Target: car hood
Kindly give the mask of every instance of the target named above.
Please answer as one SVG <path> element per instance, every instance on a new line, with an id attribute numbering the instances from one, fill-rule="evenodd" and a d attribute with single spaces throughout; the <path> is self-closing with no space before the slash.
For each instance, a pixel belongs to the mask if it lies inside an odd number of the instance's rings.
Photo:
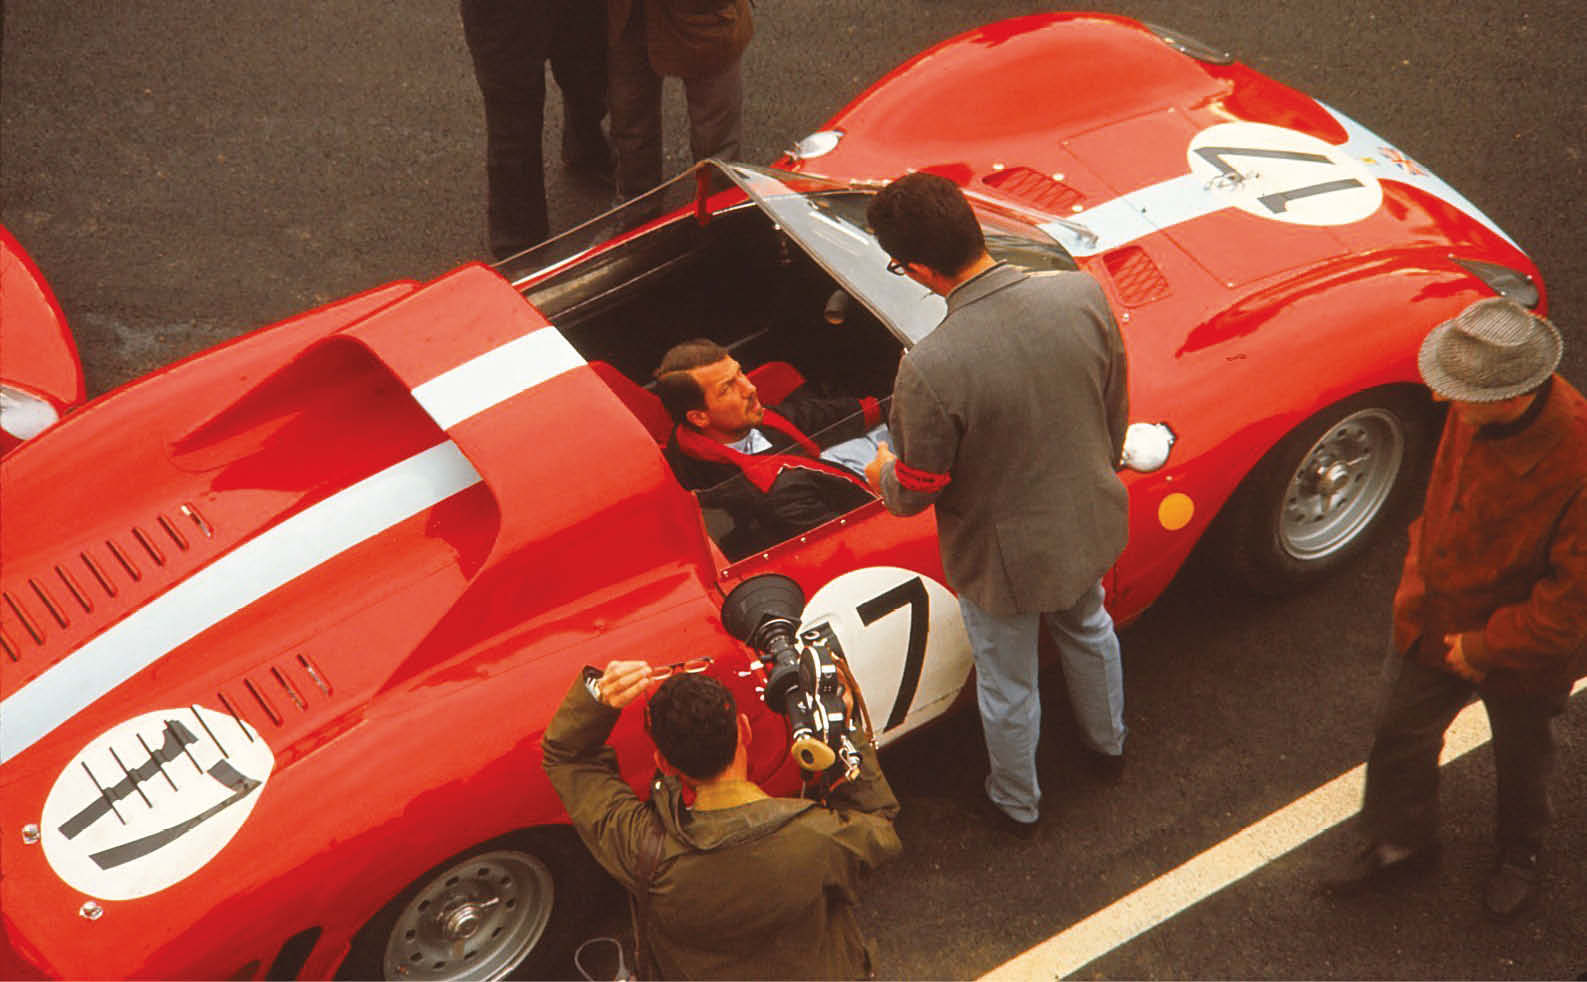
<path id="1" fill-rule="evenodd" d="M 1453 246 L 1497 261 L 1529 266 L 1515 243 L 1474 205 L 1399 148 L 1337 111 L 1237 63 L 1214 64 L 1183 54 L 1139 22 L 1103 14 L 1054 13 L 1017 18 L 980 28 L 930 49 L 879 81 L 826 124 L 836 140 L 804 156 L 796 149 L 784 167 L 843 180 L 886 181 L 912 169 L 946 175 L 971 192 L 1048 219 L 1042 227 L 1081 261 L 1152 242 L 1181 250 L 1224 288 L 1238 288 L 1274 275 L 1361 253 Z"/>
<path id="2" fill-rule="evenodd" d="M 5 567 L 0 576 L 0 751 L 8 783 L 21 773 L 58 767 L 90 736 L 148 706 L 200 704 L 263 727 L 286 727 L 285 743 L 372 695 L 433 671 L 458 649 L 625 578 L 654 578 L 658 595 L 711 562 L 693 510 L 646 432 L 559 333 L 494 272 L 474 265 L 419 289 L 400 283 L 270 329 L 100 400 L 0 462 Z M 600 564 L 571 562 L 594 537 L 624 543 Z"/>

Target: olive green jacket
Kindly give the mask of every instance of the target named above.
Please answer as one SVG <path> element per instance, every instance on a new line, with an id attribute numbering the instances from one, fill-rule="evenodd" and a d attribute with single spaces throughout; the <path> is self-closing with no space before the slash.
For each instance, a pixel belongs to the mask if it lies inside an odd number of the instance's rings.
<path id="1" fill-rule="evenodd" d="M 833 791 L 829 808 L 805 799 L 770 798 L 727 809 L 695 811 L 684 805 L 677 780 L 662 777 L 653 784 L 651 800 L 641 800 L 619 773 L 615 752 L 605 743 L 621 713 L 597 702 L 580 680 L 573 685 L 550 724 L 543 741 L 544 766 L 579 835 L 601 865 L 629 891 L 649 890 L 649 918 L 643 928 L 651 964 L 638 966 L 644 978 L 862 978 L 871 974 L 872 958 L 854 916 L 862 875 L 902 850 L 891 822 L 899 807 L 868 742 L 863 748 L 862 777 Z M 648 884 L 639 883 L 640 856 L 657 826 L 664 832 L 660 859 Z"/>

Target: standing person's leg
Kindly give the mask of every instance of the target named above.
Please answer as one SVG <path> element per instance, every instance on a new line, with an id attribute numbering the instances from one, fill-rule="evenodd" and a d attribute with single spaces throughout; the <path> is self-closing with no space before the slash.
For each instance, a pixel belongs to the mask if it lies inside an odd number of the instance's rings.
<path id="1" fill-rule="evenodd" d="M 616 178 L 617 195 L 621 199 L 636 197 L 660 183 L 662 178 L 662 117 L 661 110 L 662 80 L 650 66 L 645 33 L 643 4 L 636 1 L 629 21 L 622 29 L 617 42 L 608 49 L 608 102 L 611 119 L 611 136 L 617 155 Z"/>
<path id="2" fill-rule="evenodd" d="M 1005 618 L 985 611 L 961 595 L 959 601 L 973 651 L 976 668 L 978 702 L 991 766 L 985 785 L 987 796 L 1015 821 L 1033 823 L 1039 818 L 1040 790 L 1034 761 L 1040 728 L 1040 707 L 1036 642 L 1038 614 L 1020 614 Z"/>
<path id="3" fill-rule="evenodd" d="M 542 150 L 545 73 L 550 16 L 546 0 L 461 0 L 460 11 L 464 32 L 483 99 L 487 134 L 486 148 L 489 248 L 494 257 L 502 258 L 543 241 L 548 233 Z"/>
<path id="4" fill-rule="evenodd" d="M 696 162 L 711 157 L 736 161 L 741 155 L 743 87 L 741 67 L 743 59 L 737 58 L 729 66 L 714 74 L 683 79 L 690 125 L 690 147 L 693 158 Z"/>
<path id="5" fill-rule="evenodd" d="M 1566 696 L 1556 698 L 1482 694 L 1491 725 L 1497 781 L 1497 858 L 1494 872 L 1487 884 L 1483 901 L 1491 914 L 1507 918 L 1522 909 L 1535 893 L 1544 834 L 1553 816 L 1547 785 L 1557 757 L 1553 731 L 1553 717 L 1565 709 Z"/>
<path id="6" fill-rule="evenodd" d="M 1361 845 L 1322 877 L 1324 886 L 1334 892 L 1353 892 L 1389 873 L 1421 869 L 1437 857 L 1439 755 L 1447 728 L 1474 691 L 1471 684 L 1453 674 L 1419 664 L 1391 648 L 1384 662 L 1372 747 L 1367 757 L 1363 803 L 1358 826 Z"/>
<path id="7" fill-rule="evenodd" d="M 1438 819 L 1438 759 L 1449 724 L 1474 693 L 1471 684 L 1450 673 L 1427 667 L 1391 650 L 1383 670 L 1384 693 L 1374 739 L 1366 764 L 1365 788 L 1361 822 L 1367 838 L 1372 844 L 1385 844 L 1409 851 L 1421 851 L 1436 843 Z"/>
<path id="8" fill-rule="evenodd" d="M 1076 720 L 1089 747 L 1096 753 L 1110 757 L 1122 756 L 1127 730 L 1123 721 L 1124 690 L 1120 647 L 1113 621 L 1104 605 L 1104 591 L 1100 581 L 1067 610 L 1046 613 L 1043 618 L 1058 650 Z"/>
<path id="9" fill-rule="evenodd" d="M 562 159 L 571 168 L 610 178 L 612 169 L 612 153 L 600 126 L 607 112 L 607 70 L 606 3 L 601 0 L 553 0 L 555 23 L 550 49 L 552 73 L 562 94 L 564 109 Z"/>

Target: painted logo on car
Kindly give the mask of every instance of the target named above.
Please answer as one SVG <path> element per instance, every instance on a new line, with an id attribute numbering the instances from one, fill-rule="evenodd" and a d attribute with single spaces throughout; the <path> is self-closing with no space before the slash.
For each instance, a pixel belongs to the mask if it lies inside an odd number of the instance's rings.
<path id="1" fill-rule="evenodd" d="M 205 866 L 230 842 L 248 818 L 274 768 L 274 754 L 257 731 L 231 715 L 195 706 L 147 713 L 118 724 L 88 743 L 58 776 L 45 801 L 40 823 L 42 844 L 48 864 L 70 887 L 102 900 L 129 900 L 164 890 Z"/>
<path id="2" fill-rule="evenodd" d="M 1343 225 L 1364 219 L 1377 210 L 1382 201 L 1382 187 L 1364 164 L 1338 147 L 1310 135 L 1282 127 L 1252 122 L 1231 122 L 1212 126 L 1196 134 L 1186 152 L 1192 173 L 1205 182 L 1207 189 L 1233 206 L 1264 219 L 1309 226 Z"/>

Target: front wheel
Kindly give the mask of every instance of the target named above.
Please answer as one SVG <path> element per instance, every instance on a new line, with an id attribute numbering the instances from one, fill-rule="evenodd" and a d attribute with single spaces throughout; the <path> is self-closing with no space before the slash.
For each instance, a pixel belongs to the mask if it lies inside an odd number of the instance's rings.
<path id="1" fill-rule="evenodd" d="M 1379 389 L 1350 398 L 1318 414 L 1287 436 L 1260 462 L 1230 500 L 1214 534 L 1214 546 L 1225 566 L 1258 593 L 1275 594 L 1297 590 L 1342 566 L 1365 550 L 1390 518 L 1399 512 L 1414 488 L 1428 452 L 1431 416 L 1425 403 L 1407 393 Z"/>
<path id="2" fill-rule="evenodd" d="M 488 842 L 446 861 L 422 876 L 382 909 L 355 937 L 339 977 L 437 982 L 502 979 L 522 965 L 530 972 L 552 976 L 567 974 L 561 965 L 599 885 L 595 866 L 569 830 L 541 829 Z"/>

